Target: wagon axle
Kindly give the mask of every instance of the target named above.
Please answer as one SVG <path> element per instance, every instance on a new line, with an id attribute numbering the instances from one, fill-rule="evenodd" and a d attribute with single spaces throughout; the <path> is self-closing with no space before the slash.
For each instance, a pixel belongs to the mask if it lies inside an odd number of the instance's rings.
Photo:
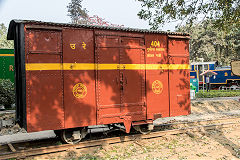
<path id="1" fill-rule="evenodd" d="M 87 130 L 87 128 L 76 128 L 72 129 L 68 129 L 60 130 L 55 130 L 54 133 L 55 133 L 57 137 L 61 138 L 61 140 L 65 143 L 71 144 L 75 144 L 79 142 L 84 138 L 85 138 L 88 133 Z"/>

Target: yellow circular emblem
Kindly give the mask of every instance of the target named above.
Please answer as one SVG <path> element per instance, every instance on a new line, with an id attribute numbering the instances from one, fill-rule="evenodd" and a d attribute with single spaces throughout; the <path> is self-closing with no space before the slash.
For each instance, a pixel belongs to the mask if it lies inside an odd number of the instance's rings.
<path id="1" fill-rule="evenodd" d="M 161 81 L 157 80 L 155 80 L 152 84 L 152 90 L 155 94 L 159 94 L 162 93 L 163 89 L 163 85 Z"/>
<path id="2" fill-rule="evenodd" d="M 76 84 L 73 88 L 73 95 L 77 98 L 84 98 L 86 96 L 87 92 L 87 88 L 84 84 L 80 83 Z"/>

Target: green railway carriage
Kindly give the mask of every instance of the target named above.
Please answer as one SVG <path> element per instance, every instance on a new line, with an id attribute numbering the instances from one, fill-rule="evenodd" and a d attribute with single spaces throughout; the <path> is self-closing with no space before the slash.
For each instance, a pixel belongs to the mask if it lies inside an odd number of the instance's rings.
<path id="1" fill-rule="evenodd" d="M 15 81 L 14 74 L 14 49 L 0 49 L 0 79 L 9 79 L 13 82 Z"/>

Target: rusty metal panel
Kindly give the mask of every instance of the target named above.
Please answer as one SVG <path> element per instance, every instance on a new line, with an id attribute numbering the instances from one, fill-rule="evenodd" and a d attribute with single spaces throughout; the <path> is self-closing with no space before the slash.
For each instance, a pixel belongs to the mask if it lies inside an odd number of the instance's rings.
<path id="1" fill-rule="evenodd" d="M 92 30 L 80 29 L 64 29 L 63 32 L 63 50 L 65 51 L 63 57 L 63 62 L 66 63 L 94 63 L 94 51 L 93 44 L 94 46 L 93 36 L 93 32 Z"/>
<path id="2" fill-rule="evenodd" d="M 28 53 L 46 53 L 57 54 L 61 54 L 61 47 L 62 49 L 61 42 L 61 32 L 57 31 L 47 30 L 28 30 L 28 49 Z"/>
<path id="3" fill-rule="evenodd" d="M 188 57 L 189 55 L 189 51 L 188 53 L 189 47 L 188 40 L 184 39 L 176 39 L 172 38 L 170 39 L 169 37 L 168 47 L 169 45 L 169 56 L 184 56 L 182 57 L 186 56 Z"/>
<path id="4" fill-rule="evenodd" d="M 26 74 L 26 82 L 27 90 L 26 94 L 27 104 L 27 127 L 28 125 L 27 131 L 32 132 L 46 130 L 56 130 L 64 128 L 64 122 L 63 103 L 62 80 L 61 71 L 27 71 Z"/>
<path id="5" fill-rule="evenodd" d="M 96 46 L 97 50 L 99 48 L 118 48 L 120 46 L 119 37 L 117 36 L 96 36 Z M 108 57 L 107 58 L 108 60 Z"/>
<path id="6" fill-rule="evenodd" d="M 63 95 L 62 70 L 55 71 L 51 70 L 46 71 L 40 70 L 33 70 L 28 64 L 55 63 L 60 63 L 62 62 L 60 54 L 61 54 L 61 48 L 58 47 L 61 46 L 61 32 L 48 31 L 44 31 L 43 35 L 39 32 L 28 30 L 26 33 L 26 84 L 27 120 L 27 131 L 32 132 L 44 130 L 55 130 L 64 128 L 64 123 L 63 100 Z M 45 38 L 43 37 L 48 37 L 49 41 L 39 42 Z M 29 54 L 34 50 L 37 54 Z M 53 52 L 57 54 L 40 54 L 43 53 L 53 53 Z"/>
<path id="7" fill-rule="evenodd" d="M 190 70 L 188 69 L 170 69 L 169 72 L 169 76 L 170 104 L 170 116 L 173 116 L 186 115 L 190 114 Z M 169 64 L 175 64 L 179 65 L 184 64 L 189 65 L 189 56 L 188 40 L 178 39 L 169 39 L 169 55 L 174 55 L 169 57 Z"/>
<path id="8" fill-rule="evenodd" d="M 125 48 L 138 49 L 145 49 L 144 38 L 127 37 L 126 37 L 121 37 L 121 47 Z"/>
<path id="9" fill-rule="evenodd" d="M 168 67 L 166 67 L 168 63 L 167 42 L 167 36 L 165 35 L 150 34 L 145 36 L 146 44 L 146 64 L 150 66 L 146 71 L 146 83 L 147 89 L 146 87 L 147 95 L 147 114 L 148 119 L 155 119 L 156 115 L 158 115 L 162 117 L 168 117 L 169 115 L 169 98 L 168 77 Z M 154 65 L 159 65 L 159 68 L 155 70 L 150 67 Z"/>
<path id="10" fill-rule="evenodd" d="M 115 106 L 120 107 L 120 78 L 119 80 L 120 74 L 120 70 L 116 68 L 114 70 L 114 64 L 119 65 L 119 55 L 120 53 L 119 48 L 105 48 L 101 47 L 96 49 L 96 56 L 97 64 L 109 64 L 113 66 L 107 70 L 102 70 L 100 67 L 97 72 L 97 80 L 98 78 L 97 85 L 97 100 L 99 107 L 104 106 Z"/>
<path id="11" fill-rule="evenodd" d="M 96 125 L 96 113 L 95 90 L 95 77 L 96 79 L 94 68 L 87 68 L 88 64 L 94 64 L 94 50 L 93 31 L 84 29 L 63 29 L 63 46 L 64 80 L 64 99 L 65 121 L 65 128 L 70 128 L 86 126 L 92 125 Z M 81 67 L 86 67 L 86 69 L 82 69 Z M 80 63 L 82 65 L 79 67 Z"/>

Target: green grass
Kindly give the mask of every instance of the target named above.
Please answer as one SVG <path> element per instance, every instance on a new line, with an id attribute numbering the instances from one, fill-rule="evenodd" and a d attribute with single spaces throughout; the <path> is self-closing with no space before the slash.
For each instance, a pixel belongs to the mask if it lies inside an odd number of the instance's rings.
<path id="1" fill-rule="evenodd" d="M 204 93 L 201 89 L 196 95 L 196 98 L 207 98 L 222 97 L 233 97 L 240 96 L 240 90 L 212 90 L 208 92 L 205 89 Z"/>
<path id="2" fill-rule="evenodd" d="M 80 157 L 76 158 L 76 160 L 102 160 L 102 158 L 97 156 L 95 156 L 88 154 L 86 154 Z"/>

